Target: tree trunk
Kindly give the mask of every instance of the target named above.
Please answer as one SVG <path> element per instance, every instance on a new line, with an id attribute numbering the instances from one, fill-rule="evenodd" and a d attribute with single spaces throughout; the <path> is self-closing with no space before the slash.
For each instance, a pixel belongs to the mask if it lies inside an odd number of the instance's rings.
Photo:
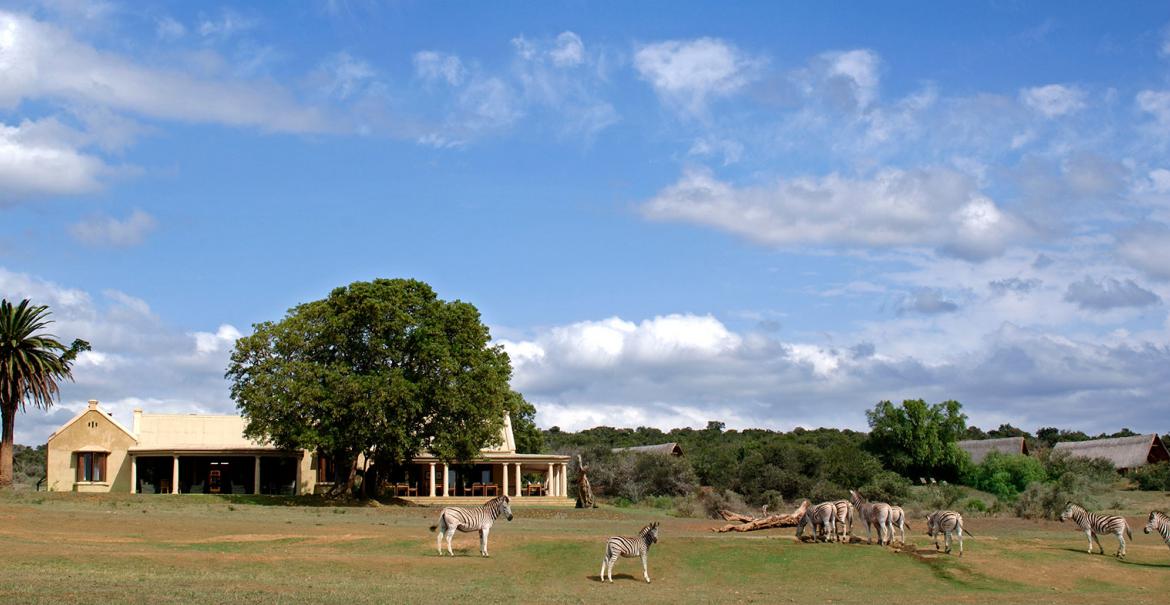
<path id="1" fill-rule="evenodd" d="M 595 508 L 596 506 L 590 484 L 587 475 L 588 467 L 584 466 L 581 456 L 578 454 L 578 466 L 579 472 L 576 508 Z"/>
<path id="2" fill-rule="evenodd" d="M 725 520 L 741 522 L 741 524 L 728 524 L 718 528 L 711 528 L 716 532 L 742 532 L 781 527 L 792 527 L 796 526 L 805 513 L 809 505 L 807 500 L 791 514 L 777 514 L 759 518 L 750 517 L 724 510 L 718 511 Z"/>
<path id="3" fill-rule="evenodd" d="M 2 418 L 3 429 L 0 444 L 0 488 L 9 487 L 13 484 L 14 424 L 16 412 L 15 406 L 11 407 L 5 405 L 0 407 L 0 414 Z"/>

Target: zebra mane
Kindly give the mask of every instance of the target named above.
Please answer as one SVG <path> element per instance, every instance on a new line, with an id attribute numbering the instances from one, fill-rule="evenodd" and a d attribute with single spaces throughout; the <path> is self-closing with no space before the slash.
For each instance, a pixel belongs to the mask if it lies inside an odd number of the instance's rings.
<path id="1" fill-rule="evenodd" d="M 493 517 L 498 517 L 503 504 L 511 502 L 507 495 L 500 495 L 490 500 L 483 505 L 484 508 L 492 513 Z"/>

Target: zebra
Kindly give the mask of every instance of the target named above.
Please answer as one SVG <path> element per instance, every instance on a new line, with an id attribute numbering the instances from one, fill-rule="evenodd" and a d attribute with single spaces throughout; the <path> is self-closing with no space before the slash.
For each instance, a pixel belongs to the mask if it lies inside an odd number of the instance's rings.
<path id="1" fill-rule="evenodd" d="M 647 567 L 647 558 L 650 547 L 658 541 L 659 522 L 654 522 L 640 529 L 638 537 L 629 537 L 615 536 L 608 539 L 601 569 L 600 581 L 605 582 L 607 569 L 608 571 L 609 582 L 613 584 L 612 571 L 614 564 L 619 557 L 640 557 L 643 566 L 644 578 L 647 583 L 651 583 Z"/>
<path id="2" fill-rule="evenodd" d="M 877 502 L 872 503 L 867 501 L 855 490 L 850 490 L 852 503 L 857 510 L 859 516 L 866 525 L 867 535 L 867 543 L 872 543 L 871 527 L 876 529 L 879 535 L 879 545 L 886 544 L 886 531 L 889 530 L 891 541 L 893 532 L 890 523 L 891 512 L 889 504 Z"/>
<path id="3" fill-rule="evenodd" d="M 889 518 L 890 534 L 890 540 L 892 543 L 894 528 L 896 528 L 900 531 L 902 544 L 906 544 L 906 529 L 912 529 L 903 509 L 899 506 L 890 505 L 890 514 Z"/>
<path id="4" fill-rule="evenodd" d="M 847 500 L 836 500 L 832 502 L 836 508 L 837 514 L 837 532 L 839 541 L 851 542 L 852 536 L 853 510 L 851 503 Z"/>
<path id="5" fill-rule="evenodd" d="M 800 538 L 806 525 L 811 525 L 814 541 L 823 531 L 826 541 L 837 541 L 836 525 L 837 521 L 837 508 L 834 502 L 823 502 L 807 510 L 799 520 L 795 537 Z"/>
<path id="6" fill-rule="evenodd" d="M 1159 533 L 1168 546 L 1170 546 L 1170 517 L 1165 513 L 1158 511 L 1152 511 L 1149 516 L 1147 524 L 1144 529 L 1144 533 L 1148 534 L 1155 531 Z"/>
<path id="7" fill-rule="evenodd" d="M 478 531 L 480 535 L 480 552 L 482 557 L 488 557 L 488 535 L 495 520 L 504 515 L 509 522 L 514 518 L 510 508 L 510 499 L 506 494 L 492 499 L 478 508 L 445 507 L 441 510 L 438 524 L 430 526 L 430 532 L 438 529 L 437 540 L 439 555 L 443 556 L 442 541 L 446 538 L 448 555 L 454 556 L 452 549 L 452 539 L 456 531 L 467 532 Z"/>
<path id="8" fill-rule="evenodd" d="M 1061 522 L 1071 519 L 1085 532 L 1089 542 L 1088 554 L 1092 554 L 1094 539 L 1101 550 L 1101 554 L 1104 554 L 1105 550 L 1099 539 L 1098 534 L 1115 534 L 1119 542 L 1119 548 L 1115 556 L 1124 560 L 1126 553 L 1126 545 L 1123 534 L 1127 534 L 1132 541 L 1132 533 L 1125 519 L 1119 516 L 1098 514 L 1090 512 L 1069 501 L 1060 517 Z"/>
<path id="9" fill-rule="evenodd" d="M 936 511 L 927 516 L 927 535 L 933 538 L 936 551 L 939 550 L 938 535 L 944 534 L 945 553 L 950 554 L 952 549 L 952 532 L 957 537 L 959 546 L 959 557 L 963 555 L 963 519 L 959 513 L 952 511 Z M 967 535 L 974 535 L 968 531 Z"/>

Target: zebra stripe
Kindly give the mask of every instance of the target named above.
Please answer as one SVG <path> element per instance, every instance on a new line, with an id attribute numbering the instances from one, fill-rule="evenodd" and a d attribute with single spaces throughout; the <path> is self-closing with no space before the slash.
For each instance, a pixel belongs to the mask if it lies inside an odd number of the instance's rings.
<path id="1" fill-rule="evenodd" d="M 510 509 L 510 500 L 507 495 L 503 495 L 486 502 L 483 506 L 472 508 L 450 507 L 443 508 L 440 513 L 439 523 L 430 527 L 431 531 L 439 530 L 437 537 L 437 543 L 440 557 L 443 553 L 442 542 L 446 537 L 448 555 L 454 556 L 452 549 L 452 539 L 456 531 L 465 532 L 479 531 L 480 537 L 480 548 L 481 556 L 488 557 L 488 535 L 496 519 L 502 515 L 509 521 L 513 520 L 513 515 Z"/>
<path id="2" fill-rule="evenodd" d="M 901 534 L 901 543 L 906 544 L 906 529 L 912 529 L 909 522 L 906 519 L 905 511 L 899 506 L 890 505 L 890 514 L 889 518 L 890 530 L 890 539 L 892 542 L 894 528 L 897 528 Z"/>
<path id="3" fill-rule="evenodd" d="M 608 539 L 601 569 L 600 580 L 604 582 L 608 571 L 609 582 L 613 583 L 612 572 L 614 564 L 619 557 L 641 557 L 645 581 L 650 584 L 647 565 L 647 558 L 650 547 L 658 541 L 658 534 L 659 522 L 654 522 L 641 529 L 637 537 L 631 537 L 615 536 Z"/>
<path id="4" fill-rule="evenodd" d="M 836 531 L 837 515 L 837 508 L 834 502 L 822 502 L 807 510 L 799 520 L 795 537 L 800 538 L 806 525 L 812 525 L 813 540 L 817 540 L 822 533 L 827 541 L 837 541 L 838 535 Z"/>
<path id="5" fill-rule="evenodd" d="M 890 506 L 885 503 L 876 502 L 872 503 L 867 501 L 855 490 L 850 490 L 851 501 L 857 511 L 859 516 L 866 525 L 867 537 L 867 542 L 872 543 L 871 532 L 871 527 L 877 530 L 880 545 L 889 543 L 886 538 L 887 529 L 889 534 L 889 540 L 892 541 L 892 527 L 890 527 Z"/>
<path id="6" fill-rule="evenodd" d="M 1161 535 L 1165 543 L 1170 547 L 1170 516 L 1160 511 L 1152 511 L 1149 516 L 1147 524 L 1144 529 L 1144 533 L 1148 534 L 1155 531 Z"/>
<path id="7" fill-rule="evenodd" d="M 959 557 L 963 555 L 963 520 L 959 513 L 952 511 L 935 511 L 927 517 L 927 535 L 933 537 L 936 550 L 939 550 L 938 537 L 939 533 L 944 534 L 945 552 L 949 554 L 952 549 L 952 533 L 956 534 L 959 545 Z"/>
<path id="8" fill-rule="evenodd" d="M 832 502 L 835 505 L 837 514 L 837 533 L 840 541 L 850 542 L 852 538 L 853 508 L 851 504 L 848 500 L 836 500 Z"/>
<path id="9" fill-rule="evenodd" d="M 1060 518 L 1061 522 L 1071 519 L 1085 532 L 1089 542 L 1088 552 L 1092 555 L 1094 539 L 1101 550 L 1101 554 L 1104 554 L 1105 550 L 1099 539 L 1098 534 L 1114 534 L 1119 542 L 1119 548 L 1115 556 L 1119 558 L 1124 558 L 1126 554 L 1126 545 L 1123 533 L 1128 535 L 1132 541 L 1132 533 L 1125 519 L 1119 516 L 1097 514 L 1088 511 L 1076 504 L 1069 502 Z"/>

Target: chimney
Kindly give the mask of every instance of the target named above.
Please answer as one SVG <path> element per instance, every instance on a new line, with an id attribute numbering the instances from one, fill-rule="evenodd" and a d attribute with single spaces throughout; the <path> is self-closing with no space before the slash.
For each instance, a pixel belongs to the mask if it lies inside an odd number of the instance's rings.
<path id="1" fill-rule="evenodd" d="M 98 400 L 94 399 L 90 399 L 92 400 L 88 400 L 88 408 L 89 410 L 93 410 L 97 409 L 98 404 Z"/>
<path id="2" fill-rule="evenodd" d="M 140 434 L 141 420 L 143 412 L 142 408 L 137 408 L 133 410 L 133 418 L 132 431 L 136 438 Z"/>

